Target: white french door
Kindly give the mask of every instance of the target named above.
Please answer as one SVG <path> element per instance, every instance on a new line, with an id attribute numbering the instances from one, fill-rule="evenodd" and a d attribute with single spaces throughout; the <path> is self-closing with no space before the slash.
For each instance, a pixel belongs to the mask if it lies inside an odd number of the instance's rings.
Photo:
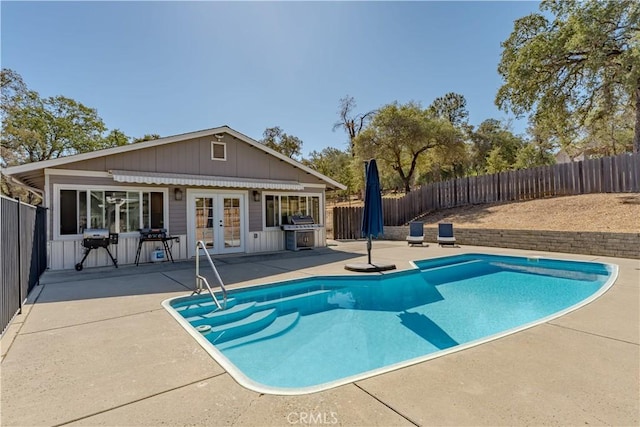
<path id="1" fill-rule="evenodd" d="M 189 256 L 195 256 L 195 246 L 197 241 L 203 241 L 209 254 L 219 254 L 244 252 L 245 217 L 244 206 L 245 195 L 241 193 L 232 193 L 208 191 L 188 191 L 187 225 L 189 234 Z"/>

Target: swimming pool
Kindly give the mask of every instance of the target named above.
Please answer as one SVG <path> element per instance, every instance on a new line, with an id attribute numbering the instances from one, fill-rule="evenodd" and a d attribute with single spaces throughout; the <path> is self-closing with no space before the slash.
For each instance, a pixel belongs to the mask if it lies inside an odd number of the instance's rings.
<path id="1" fill-rule="evenodd" d="M 595 299 L 610 287 L 617 276 L 617 265 L 550 259 L 477 254 L 465 254 L 412 262 L 414 269 L 381 275 L 312 277 L 230 291 L 226 310 L 218 311 L 208 295 L 172 298 L 162 304 L 241 385 L 259 392 L 277 394 L 300 394 L 320 391 L 457 351 L 519 331 L 567 313 Z"/>

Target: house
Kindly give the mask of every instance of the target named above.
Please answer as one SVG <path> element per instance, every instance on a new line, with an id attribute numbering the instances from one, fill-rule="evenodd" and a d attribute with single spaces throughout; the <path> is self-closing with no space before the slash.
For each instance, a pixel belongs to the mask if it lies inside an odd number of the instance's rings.
<path id="1" fill-rule="evenodd" d="M 324 246 L 326 241 L 324 225 L 325 190 L 346 189 L 343 185 L 301 164 L 226 126 L 215 128 L 55 159 L 6 168 L 2 172 L 13 181 L 42 195 L 48 214 L 48 268 L 53 269 L 69 269 L 79 262 L 84 252 L 82 245 L 83 231 L 88 228 L 102 228 L 119 234 L 118 244 L 110 247 L 120 264 L 134 263 L 141 228 L 164 228 L 174 239 L 169 242 L 174 259 L 186 259 L 196 255 L 196 241 L 203 241 L 211 254 L 267 252 L 285 249 L 285 232 L 280 228 L 292 214 L 311 215 L 318 226 L 313 229 L 313 246 Z M 92 250 L 84 267 L 111 265 L 105 250 Z M 141 248 L 141 261 L 148 262 L 157 242 L 147 242 Z"/>

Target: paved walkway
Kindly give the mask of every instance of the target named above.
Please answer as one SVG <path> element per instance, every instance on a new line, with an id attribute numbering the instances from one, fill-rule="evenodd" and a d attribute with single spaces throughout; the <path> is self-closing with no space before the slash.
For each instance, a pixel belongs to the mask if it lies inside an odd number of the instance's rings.
<path id="1" fill-rule="evenodd" d="M 535 253 L 540 255 L 618 263 L 621 272 L 615 285 L 598 300 L 563 317 L 498 340 L 412 366 L 319 393 L 300 396 L 262 395 L 239 386 L 159 304 L 165 299 L 187 294 L 194 281 L 193 261 L 171 264 L 111 267 L 47 273 L 31 295 L 23 314 L 16 318 L 1 340 L 1 425 L 307 425 L 311 424 L 354 425 L 639 425 L 640 261 L 634 260 L 562 254 Z M 366 261 L 365 242 L 349 242 L 311 251 L 242 257 L 225 257 L 217 260 L 222 278 L 233 287 L 322 274 L 352 274 L 343 269 L 345 263 Z M 409 268 L 409 260 L 468 252 L 504 253 L 530 255 L 535 252 L 472 247 L 446 249 L 435 246 L 410 248 L 402 242 L 374 241 L 373 262 L 395 263 L 399 269 Z"/>

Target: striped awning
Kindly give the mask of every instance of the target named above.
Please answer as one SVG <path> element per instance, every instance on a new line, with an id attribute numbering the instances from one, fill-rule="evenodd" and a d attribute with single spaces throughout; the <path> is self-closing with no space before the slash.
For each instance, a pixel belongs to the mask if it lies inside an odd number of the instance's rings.
<path id="1" fill-rule="evenodd" d="M 292 181 L 288 181 L 227 177 L 196 175 L 165 173 L 132 171 L 112 170 L 110 172 L 116 182 L 132 183 L 170 185 L 212 187 L 240 188 L 259 189 L 282 190 L 303 190 L 304 186 L 298 182 Z"/>

